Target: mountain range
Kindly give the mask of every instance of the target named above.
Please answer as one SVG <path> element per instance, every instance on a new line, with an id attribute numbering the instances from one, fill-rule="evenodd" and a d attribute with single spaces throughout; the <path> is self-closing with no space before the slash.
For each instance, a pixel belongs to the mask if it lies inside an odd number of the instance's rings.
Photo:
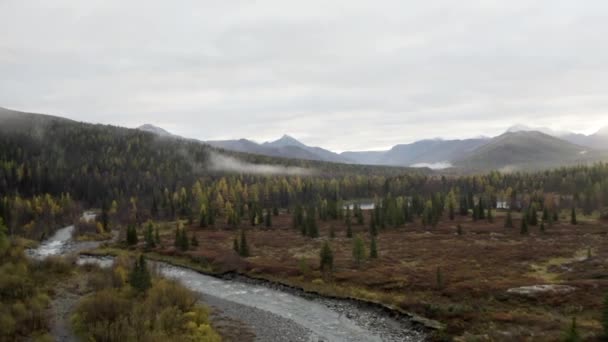
<path id="1" fill-rule="evenodd" d="M 259 143 L 246 139 L 203 141 L 209 145 L 228 150 L 278 157 L 326 161 L 330 162 L 375 165 L 426 167 L 434 169 L 444 169 L 448 168 L 456 170 L 481 171 L 496 169 L 505 171 L 524 170 L 533 170 L 600 161 L 608 161 L 608 126 L 590 135 L 579 134 L 563 131 L 557 131 L 547 128 L 516 125 L 509 128 L 500 136 L 453 140 L 426 139 L 407 144 L 398 144 L 388 150 L 380 151 L 349 151 L 337 153 L 318 147 L 307 146 L 293 137 L 286 135 L 275 141 Z M 172 134 L 162 129 L 149 124 L 138 128 L 166 136 Z"/>
<path id="2" fill-rule="evenodd" d="M 148 132 L 167 139 L 182 139 L 192 143 L 200 143 L 224 150 L 269 157 L 282 158 L 286 164 L 290 162 L 284 159 L 317 161 L 343 164 L 346 168 L 347 164 L 409 167 L 410 166 L 437 169 L 449 169 L 444 172 L 481 172 L 491 170 L 514 171 L 523 171 L 544 169 L 570 165 L 586 164 L 601 161 L 608 161 L 608 127 L 600 129 L 594 134 L 587 135 L 553 131 L 540 128 L 532 128 L 520 125 L 511 127 L 499 136 L 455 140 L 427 139 L 407 144 L 400 144 L 384 151 L 350 151 L 338 153 L 319 147 L 309 146 L 288 135 L 274 141 L 259 143 L 247 139 L 204 141 L 180 137 L 154 125 L 147 124 L 138 127 L 139 130 Z M 27 130 L 39 135 L 44 135 L 44 125 L 35 125 L 31 127 L 21 127 L 32 122 L 51 122 L 46 119 L 73 121 L 59 117 L 21 112 L 0 108 L 0 118 L 3 118 L 2 128 L 13 130 Z M 16 120 L 16 118 L 30 118 L 27 120 Z"/>

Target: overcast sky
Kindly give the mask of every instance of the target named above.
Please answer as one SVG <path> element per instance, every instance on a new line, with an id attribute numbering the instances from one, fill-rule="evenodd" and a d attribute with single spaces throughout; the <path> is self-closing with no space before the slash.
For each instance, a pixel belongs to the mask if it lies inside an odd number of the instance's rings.
<path id="1" fill-rule="evenodd" d="M 287 133 L 307 143 L 339 151 L 378 149 L 423 138 L 497 135 L 515 123 L 592 133 L 608 121 L 608 1 L 530 1 L 353 1 L 252 1 L 218 1 L 0 0 L 0 107 L 60 115 L 78 120 L 134 127 L 149 122 L 181 135 L 205 140 L 245 137 L 264 142 Z"/>

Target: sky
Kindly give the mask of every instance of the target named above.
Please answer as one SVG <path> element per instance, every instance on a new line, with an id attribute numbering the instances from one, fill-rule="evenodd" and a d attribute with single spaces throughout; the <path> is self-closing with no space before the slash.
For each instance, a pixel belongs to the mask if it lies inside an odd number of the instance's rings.
<path id="1" fill-rule="evenodd" d="M 203 140 L 245 138 L 260 141 L 275 139 L 286 133 L 310 145 L 321 146 L 335 151 L 380 149 L 425 138 L 460 138 L 498 135 L 516 123 L 591 134 L 608 123 L 608 1 L 582 1 L 491 1 L 448 0 L 426 1 L 285 1 L 226 1 L 0 0 L 0 107 L 52 114 L 83 121 L 135 127 L 148 122 L 180 135 Z"/>

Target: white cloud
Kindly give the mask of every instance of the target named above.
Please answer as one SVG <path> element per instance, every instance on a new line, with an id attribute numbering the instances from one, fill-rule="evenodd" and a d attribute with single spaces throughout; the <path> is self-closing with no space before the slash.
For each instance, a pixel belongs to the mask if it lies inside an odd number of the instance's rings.
<path id="1" fill-rule="evenodd" d="M 608 3 L 600 1 L 575 2 L 569 1 L 436 1 L 426 5 L 416 1 L 311 1 L 303 2 L 269 1 L 141 1 L 76 0 L 36 1 L 3 0 L 0 9 L 0 106 L 64 115 L 79 120 L 137 126 L 148 121 L 179 134 L 200 139 L 241 136 L 263 141 L 289 132 L 305 142 L 337 150 L 381 148 L 422 138 L 441 136 L 449 138 L 499 134 L 513 123 L 589 132 L 607 123 L 608 51 L 603 41 L 608 34 Z"/>

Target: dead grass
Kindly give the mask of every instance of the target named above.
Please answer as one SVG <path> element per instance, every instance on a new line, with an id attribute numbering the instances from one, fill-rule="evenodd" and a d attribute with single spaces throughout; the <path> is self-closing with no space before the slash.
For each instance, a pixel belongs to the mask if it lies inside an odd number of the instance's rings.
<path id="1" fill-rule="evenodd" d="M 600 334 L 601 305 L 608 288 L 608 250 L 605 237 L 608 225 L 590 218 L 580 218 L 580 225 L 572 226 L 565 221 L 547 228 L 544 234 L 536 227 L 530 227 L 530 235 L 520 236 L 518 228 L 507 229 L 503 227 L 503 215 L 498 213 L 494 223 L 482 221 L 472 222 L 469 217 L 457 217 L 455 222 L 443 221 L 435 228 L 424 228 L 418 223 L 382 230 L 378 237 L 379 259 L 367 260 L 359 269 L 352 261 L 352 240 L 345 237 L 346 228 L 341 221 L 320 222 L 321 239 L 309 239 L 291 227 L 291 217 L 286 214 L 273 218 L 273 228 L 251 227 L 243 223 L 253 256 L 243 260 L 232 251 L 232 242 L 239 231 L 227 226 L 203 229 L 189 226 L 189 235 L 195 233 L 201 246 L 182 255 L 174 250 L 170 228 L 162 235 L 163 247 L 156 250 L 155 254 L 167 258 L 186 256 L 190 266 L 204 261 L 208 270 L 221 271 L 233 270 L 336 296 L 353 297 L 385 303 L 447 324 L 446 333 L 452 336 L 484 336 L 497 341 L 553 341 L 560 338 L 572 316 L 576 316 L 584 336 L 589 337 Z M 505 293 L 511 287 L 551 283 L 565 284 L 577 287 L 577 291 L 564 295 L 529 298 Z M 329 240 L 333 250 L 335 269 L 330 280 L 319 272 L 319 250 L 324 240 Z M 352 229 L 369 243 L 367 226 L 356 226 Z M 437 267 L 443 277 L 443 286 L 437 286 Z M 333 225 L 337 238 L 329 239 L 329 228 Z M 456 224 L 461 224 L 464 234 L 456 235 Z M 519 217 L 514 215 L 514 226 L 519 228 Z M 592 259 L 586 258 L 588 248 L 592 249 Z"/>

